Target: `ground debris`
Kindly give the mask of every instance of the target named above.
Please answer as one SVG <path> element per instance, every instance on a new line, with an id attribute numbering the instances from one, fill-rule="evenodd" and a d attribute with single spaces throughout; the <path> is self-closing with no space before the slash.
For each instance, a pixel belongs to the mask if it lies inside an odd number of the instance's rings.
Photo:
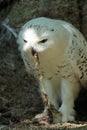
<path id="1" fill-rule="evenodd" d="M 85 124 L 80 122 L 80 124 L 76 123 L 60 123 L 48 125 L 39 125 L 41 126 L 37 125 L 39 126 L 36 125 L 36 126 L 32 124 L 28 123 L 27 123 L 21 122 L 23 123 L 18 123 L 14 125 L 8 126 L 10 127 L 6 126 L 8 127 L 5 126 L 4 128 L 4 125 L 2 129 L 0 129 L 1 130 L 84 130 L 82 129 L 87 130 L 87 123 L 85 123 Z"/>

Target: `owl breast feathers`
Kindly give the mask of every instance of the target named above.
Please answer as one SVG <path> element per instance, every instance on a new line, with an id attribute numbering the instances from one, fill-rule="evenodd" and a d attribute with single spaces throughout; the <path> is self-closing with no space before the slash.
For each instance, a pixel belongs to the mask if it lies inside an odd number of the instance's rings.
<path id="1" fill-rule="evenodd" d="M 75 117 L 74 102 L 77 97 L 81 87 L 82 86 L 86 88 L 87 80 L 87 43 L 83 35 L 72 25 L 71 24 L 61 20 L 56 20 L 42 17 L 40 18 L 33 19 L 26 23 L 21 29 L 18 36 L 17 43 L 19 44 L 19 48 L 27 70 L 29 74 L 32 71 L 39 79 L 39 75 L 43 76 L 42 81 L 40 81 L 41 88 L 43 86 L 48 96 L 48 99 L 49 103 L 53 105 L 57 111 L 61 113 L 61 117 L 60 121 L 62 122 L 73 121 L 75 120 Z M 39 63 L 36 67 L 35 65 L 37 60 L 35 58 L 33 62 L 33 57 L 31 54 L 32 48 L 34 53 L 38 54 L 38 59 Z"/>

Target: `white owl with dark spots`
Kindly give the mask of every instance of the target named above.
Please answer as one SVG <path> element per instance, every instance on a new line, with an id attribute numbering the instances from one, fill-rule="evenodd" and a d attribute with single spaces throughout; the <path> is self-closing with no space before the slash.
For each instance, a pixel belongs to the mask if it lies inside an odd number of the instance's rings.
<path id="1" fill-rule="evenodd" d="M 74 102 L 77 97 L 81 87 L 87 87 L 87 43 L 83 35 L 72 25 L 64 21 L 60 20 L 56 20 L 48 18 L 41 17 L 39 18 L 33 19 L 26 23 L 21 29 L 17 38 L 17 43 L 19 44 L 19 48 L 25 64 L 27 71 L 29 71 L 32 67 L 32 72 L 39 78 L 40 75 L 40 84 L 42 93 L 44 93 L 43 90 L 44 89 L 48 97 L 48 104 L 45 105 L 45 111 L 46 111 L 49 104 L 53 105 L 57 111 L 61 114 L 61 118 L 60 121 L 63 122 L 74 121 L 75 117 Z M 30 57 L 32 57 L 31 60 L 34 59 L 34 64 L 31 64 L 29 56 Z M 36 65 L 35 61 L 39 63 Z M 33 57 L 36 56 L 36 59 Z"/>

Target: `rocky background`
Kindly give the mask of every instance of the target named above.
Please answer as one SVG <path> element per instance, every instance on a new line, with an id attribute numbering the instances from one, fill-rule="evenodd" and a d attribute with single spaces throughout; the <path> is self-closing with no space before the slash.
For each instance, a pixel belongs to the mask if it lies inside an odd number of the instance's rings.
<path id="1" fill-rule="evenodd" d="M 0 130 L 14 129 L 21 130 L 29 130 L 33 129 L 37 130 L 46 129 L 58 129 L 56 128 L 63 129 L 80 129 L 84 129 L 82 128 L 87 129 L 86 125 L 87 119 L 87 108 L 86 104 L 87 100 L 87 94 L 86 90 L 82 90 L 79 97 L 76 102 L 76 106 L 75 108 L 77 112 L 77 122 L 71 125 L 71 124 L 61 124 L 42 127 L 36 126 L 30 126 L 30 124 L 28 124 L 29 120 L 34 117 L 37 113 L 40 113 L 43 109 L 43 105 L 42 100 L 40 94 L 38 90 L 38 83 L 34 77 L 33 74 L 28 76 L 25 69 L 24 64 L 21 58 L 20 53 L 18 50 L 18 47 L 14 38 L 2 25 L 2 21 L 8 17 L 9 19 L 9 24 L 16 29 L 17 33 L 18 32 L 22 25 L 32 18 L 41 17 L 41 16 L 65 20 L 71 23 L 81 31 L 87 39 L 87 0 L 71 0 L 73 1 L 67 0 L 15 0 L 0 0 Z M 27 122 L 25 124 L 21 124 L 25 122 Z M 28 118 L 28 123 L 27 121 Z"/>

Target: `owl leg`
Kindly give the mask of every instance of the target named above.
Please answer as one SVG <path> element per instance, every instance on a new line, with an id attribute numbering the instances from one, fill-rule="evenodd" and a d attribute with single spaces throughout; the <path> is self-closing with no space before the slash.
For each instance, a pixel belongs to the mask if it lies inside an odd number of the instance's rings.
<path id="1" fill-rule="evenodd" d="M 58 86 L 54 86 L 51 81 L 47 80 L 44 80 L 44 85 L 45 87 L 44 88 L 47 95 L 48 103 L 49 104 L 52 106 L 53 105 L 57 111 L 59 108 L 60 101 L 59 96 L 59 92 L 58 94 L 59 90 L 59 87 Z"/>
<path id="2" fill-rule="evenodd" d="M 61 122 L 61 117 L 62 119 L 61 113 L 58 112 L 60 101 L 61 100 L 58 100 L 59 95 L 58 97 L 59 94 L 60 93 L 59 88 L 58 86 L 54 86 L 51 84 L 53 83 L 47 80 L 44 80 L 44 84 L 42 84 L 42 86 L 41 91 L 44 103 L 44 112 L 42 113 L 45 113 L 45 118 L 47 114 L 49 116 L 49 120 L 50 118 L 52 122 L 55 123 Z M 59 91 L 59 93 L 57 92 Z"/>
<path id="3" fill-rule="evenodd" d="M 48 96 L 44 88 L 44 84 L 42 79 L 41 81 L 41 86 L 40 90 L 42 97 L 44 105 L 44 111 L 40 114 L 36 115 L 34 119 L 33 118 L 33 122 L 41 124 L 46 124 L 51 123 L 53 119 L 52 118 L 52 114 L 50 108 L 50 104 L 48 100 Z"/>
<path id="4" fill-rule="evenodd" d="M 62 79 L 61 88 L 61 94 L 62 104 L 60 108 L 59 107 L 59 111 L 62 115 L 62 122 L 74 121 L 75 120 L 75 116 L 74 103 L 75 100 L 78 95 L 80 89 L 80 85 L 76 79 L 75 80 L 75 76 L 71 81 L 64 79 Z"/>
<path id="5" fill-rule="evenodd" d="M 44 111 L 40 114 L 36 115 L 34 119 L 33 118 L 33 123 L 44 124 L 48 124 L 53 122 L 53 120 L 52 113 L 50 109 L 50 105 L 48 101 L 48 97 L 46 93 L 44 92 L 46 91 L 41 91 L 42 98 L 44 103 Z"/>

